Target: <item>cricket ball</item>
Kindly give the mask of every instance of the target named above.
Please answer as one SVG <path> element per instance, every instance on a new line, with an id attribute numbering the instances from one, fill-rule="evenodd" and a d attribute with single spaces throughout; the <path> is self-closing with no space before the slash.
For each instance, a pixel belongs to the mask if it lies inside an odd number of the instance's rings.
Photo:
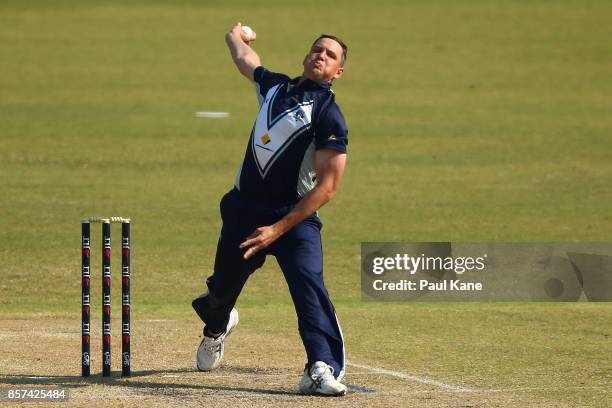
<path id="1" fill-rule="evenodd" d="M 243 39 L 246 41 L 250 41 L 254 40 L 254 31 L 248 26 L 243 26 L 241 27 L 243 34 Z"/>

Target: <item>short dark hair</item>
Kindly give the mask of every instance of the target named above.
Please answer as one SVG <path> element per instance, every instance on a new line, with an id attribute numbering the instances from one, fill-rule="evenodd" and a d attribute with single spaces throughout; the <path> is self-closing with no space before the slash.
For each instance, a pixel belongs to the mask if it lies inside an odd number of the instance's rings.
<path id="1" fill-rule="evenodd" d="M 343 66 L 347 58 L 347 45 L 338 37 L 333 35 L 325 34 L 321 34 L 313 43 L 312 45 L 315 45 L 320 39 L 327 38 L 331 39 L 337 42 L 341 46 L 343 51 L 342 54 L 341 62 L 341 66 Z"/>

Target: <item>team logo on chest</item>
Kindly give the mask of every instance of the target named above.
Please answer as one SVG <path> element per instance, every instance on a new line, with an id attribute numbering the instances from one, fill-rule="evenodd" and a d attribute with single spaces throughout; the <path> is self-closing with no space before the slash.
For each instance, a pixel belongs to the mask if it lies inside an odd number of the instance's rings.
<path id="1" fill-rule="evenodd" d="M 298 137 L 310 128 L 311 124 L 314 100 L 299 102 L 280 113 L 276 117 L 272 117 L 273 106 L 279 95 L 284 92 L 282 88 L 286 85 L 282 84 L 274 87 L 267 93 L 272 97 L 267 97 L 261 107 L 254 127 L 251 139 L 251 147 L 254 159 L 261 177 L 265 178 L 270 168 L 274 163 L 292 143 Z"/>
<path id="2" fill-rule="evenodd" d="M 295 122 L 301 122 L 305 124 L 307 123 L 307 120 L 306 115 L 303 110 L 299 109 L 294 112 L 289 113 L 288 116 L 292 117 Z"/>

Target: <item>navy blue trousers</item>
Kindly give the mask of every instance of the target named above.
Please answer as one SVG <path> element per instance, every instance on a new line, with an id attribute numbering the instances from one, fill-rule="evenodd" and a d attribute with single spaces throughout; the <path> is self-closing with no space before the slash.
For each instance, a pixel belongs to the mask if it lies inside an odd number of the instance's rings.
<path id="1" fill-rule="evenodd" d="M 314 214 L 295 226 L 266 249 L 255 254 L 248 260 L 243 259 L 244 250 L 238 247 L 257 227 L 274 224 L 289 210 L 270 211 L 241 198 L 238 190 L 232 190 L 223 197 L 220 203 L 223 226 L 218 243 L 213 275 L 207 279 L 208 295 L 193 300 L 193 307 L 211 332 L 222 332 L 228 323 L 229 314 L 249 276 L 264 264 L 267 255 L 275 256 L 287 282 L 297 315 L 299 332 L 306 350 L 308 366 L 317 361 L 325 362 L 334 368 L 334 374 L 338 379 L 344 375 L 345 363 L 343 335 L 323 280 L 323 264 L 320 232 L 322 225 L 318 217 Z"/>

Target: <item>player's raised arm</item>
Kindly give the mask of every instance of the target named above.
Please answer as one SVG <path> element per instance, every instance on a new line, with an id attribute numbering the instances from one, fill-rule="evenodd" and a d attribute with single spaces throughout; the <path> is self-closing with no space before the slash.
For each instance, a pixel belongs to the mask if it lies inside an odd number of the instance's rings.
<path id="1" fill-rule="evenodd" d="M 242 23 L 238 23 L 226 34 L 225 39 L 231 54 L 233 60 L 239 71 L 252 82 L 254 81 L 253 73 L 255 69 L 262 64 L 258 55 L 249 45 L 249 44 L 256 39 L 256 33 L 248 29 L 243 29 Z"/>

